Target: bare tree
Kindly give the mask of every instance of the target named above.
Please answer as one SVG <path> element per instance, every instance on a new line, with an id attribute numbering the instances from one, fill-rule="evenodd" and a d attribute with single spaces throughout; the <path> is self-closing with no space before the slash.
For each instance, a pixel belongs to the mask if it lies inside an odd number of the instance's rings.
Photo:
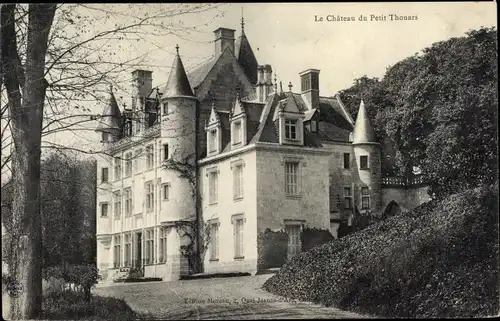
<path id="1" fill-rule="evenodd" d="M 112 78 L 127 69 L 140 64 L 141 57 L 118 62 L 113 58 L 113 44 L 154 36 L 173 34 L 182 38 L 188 36 L 190 28 L 180 21 L 173 22 L 186 14 L 203 12 L 218 6 L 210 4 L 195 4 L 157 5 L 156 10 L 144 10 L 140 7 L 132 8 L 128 5 L 71 5 L 37 4 L 23 5 L 10 4 L 1 6 L 1 74 L 2 158 L 2 173 L 5 167 L 11 167 L 14 195 L 12 236 L 16 245 L 9 273 L 20 289 L 18 296 L 12 297 L 10 310 L 12 319 L 33 319 L 41 312 L 42 296 L 41 251 L 40 198 L 40 163 L 43 137 L 49 133 L 69 129 L 77 125 L 95 120 L 87 116 L 89 111 L 82 102 L 103 101 L 104 85 L 108 85 Z M 104 30 L 97 31 L 95 26 L 104 25 Z M 82 110 L 83 114 L 71 114 L 75 110 Z M 3 153 L 6 148 L 12 148 L 12 153 Z M 108 23 L 114 19 L 119 22 L 113 25 Z M 7 131 L 11 136 L 11 143 L 7 137 Z"/>

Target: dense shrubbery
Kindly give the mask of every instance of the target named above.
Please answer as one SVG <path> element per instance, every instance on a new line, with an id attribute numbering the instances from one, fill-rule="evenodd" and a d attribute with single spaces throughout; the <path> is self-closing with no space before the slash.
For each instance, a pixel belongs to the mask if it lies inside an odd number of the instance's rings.
<path id="1" fill-rule="evenodd" d="M 135 320 L 140 317 L 122 300 L 113 298 L 94 296 L 91 303 L 86 301 L 82 293 L 66 290 L 61 291 L 54 291 L 43 295 L 43 303 L 41 319 L 64 319 L 62 320 L 75 319 L 102 320 Z"/>
<path id="2" fill-rule="evenodd" d="M 304 228 L 301 233 L 301 241 L 302 251 L 307 251 L 317 246 L 322 245 L 331 241 L 335 239 L 334 238 L 330 231 L 325 229 L 309 228 Z"/>
<path id="3" fill-rule="evenodd" d="M 287 257 L 287 253 L 288 235 L 283 231 L 272 231 L 269 229 L 264 230 L 266 231 L 260 233 L 258 237 L 258 270 L 262 270 L 272 268 L 281 267 L 286 261 Z"/>
<path id="4" fill-rule="evenodd" d="M 64 267 L 57 266 L 44 269 L 43 278 L 48 282 L 47 291 L 50 293 L 58 293 L 62 290 L 64 290 L 66 284 L 72 284 L 74 288 L 73 291 L 82 292 L 86 301 L 90 301 L 91 295 L 90 291 L 95 284 L 97 284 L 98 278 L 98 271 L 95 265 L 86 264 L 88 265 L 69 265 Z"/>
<path id="5" fill-rule="evenodd" d="M 264 288 L 273 293 L 296 299 L 319 302 L 344 309 L 390 317 L 473 317 L 497 314 L 499 309 L 498 270 L 498 187 L 488 188 L 483 187 L 450 196 L 442 201 L 434 201 L 424 204 L 412 211 L 388 218 L 363 230 L 333 242 L 317 247 L 296 256 L 282 267 L 280 271 L 264 284 Z"/>
<path id="6" fill-rule="evenodd" d="M 259 271 L 271 268 L 279 268 L 287 261 L 288 238 L 288 234 L 283 231 L 274 231 L 267 229 L 258 236 L 258 251 L 259 255 L 258 260 L 258 269 Z M 301 233 L 301 251 L 307 251 L 316 246 L 324 244 L 334 239 L 329 230 L 304 227 Z"/>

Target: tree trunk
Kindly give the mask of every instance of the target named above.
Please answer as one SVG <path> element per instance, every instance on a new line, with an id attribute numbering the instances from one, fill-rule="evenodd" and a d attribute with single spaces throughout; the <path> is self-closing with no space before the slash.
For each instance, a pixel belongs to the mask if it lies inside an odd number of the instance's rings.
<path id="1" fill-rule="evenodd" d="M 14 192 L 13 212 L 14 222 L 13 235 L 17 245 L 14 251 L 13 265 L 9 272 L 17 284 L 16 291 L 12 297 L 10 315 L 11 319 L 34 319 L 42 310 L 42 273 L 41 269 L 42 247 L 42 236 L 40 210 L 40 175 L 41 139 L 43 110 L 46 88 L 44 77 L 45 67 L 45 59 L 49 34 L 57 5 L 45 4 L 43 5 L 29 5 L 28 21 L 28 37 L 24 75 L 20 76 L 18 71 L 22 69 L 19 63 L 15 31 L 15 5 L 3 5 L 2 10 L 2 61 L 4 76 L 4 81 L 9 99 L 9 105 L 12 127 L 12 135 L 14 143 L 12 176 L 13 174 Z M 22 100 L 19 94 L 22 86 Z"/>

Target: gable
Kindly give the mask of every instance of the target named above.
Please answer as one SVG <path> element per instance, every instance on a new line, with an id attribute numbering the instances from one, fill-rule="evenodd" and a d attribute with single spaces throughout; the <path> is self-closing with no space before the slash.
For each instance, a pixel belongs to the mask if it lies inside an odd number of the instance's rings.
<path id="1" fill-rule="evenodd" d="M 231 113 L 231 117 L 234 117 L 239 115 L 243 113 L 245 113 L 245 108 L 242 103 L 239 99 L 236 99 L 236 101 L 233 108 L 232 109 Z"/>

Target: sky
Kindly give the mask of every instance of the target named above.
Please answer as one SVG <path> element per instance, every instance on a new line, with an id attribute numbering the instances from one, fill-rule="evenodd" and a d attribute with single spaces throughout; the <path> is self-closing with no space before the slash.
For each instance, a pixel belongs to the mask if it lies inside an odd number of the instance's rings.
<path id="1" fill-rule="evenodd" d="M 173 35 L 150 37 L 113 44 L 118 60 L 136 56 L 146 56 L 146 63 L 139 68 L 153 71 L 153 86 L 163 87 L 166 83 L 177 43 L 185 67 L 189 71 L 211 57 L 214 52 L 213 31 L 220 27 L 235 29 L 236 38 L 241 34 L 241 18 L 243 13 L 245 24 L 245 32 L 259 63 L 271 65 L 278 81 L 282 81 L 284 90 L 288 89 L 288 82 L 292 83 L 294 91 L 299 91 L 299 72 L 311 68 L 320 69 L 320 95 L 329 96 L 352 85 L 355 79 L 365 75 L 369 77 L 382 77 L 388 67 L 407 57 L 411 56 L 436 42 L 464 35 L 468 30 L 497 25 L 496 2 L 369 3 L 252 3 L 223 4 L 214 10 L 194 15 L 185 15 L 174 18 L 186 26 L 196 26 L 196 31 L 181 38 Z M 65 145 L 92 150 L 98 144 L 99 136 L 91 131 L 73 133 L 60 132 L 46 139 Z M 114 80 L 122 85 L 117 95 L 120 104 L 130 104 L 129 94 L 123 88 L 130 89 L 130 70 Z M 131 4 L 118 7 L 124 12 L 139 12 L 153 14 L 158 11 L 158 7 L 167 4 Z M 117 21 L 110 19 L 93 27 L 97 30 L 112 25 Z M 89 107 L 96 113 L 102 112 L 103 104 L 94 104 Z M 392 20 L 390 15 L 410 17 L 406 19 Z M 117 5 L 101 4 L 102 8 L 115 9 Z M 365 16 L 367 21 L 359 21 L 360 16 Z"/>

